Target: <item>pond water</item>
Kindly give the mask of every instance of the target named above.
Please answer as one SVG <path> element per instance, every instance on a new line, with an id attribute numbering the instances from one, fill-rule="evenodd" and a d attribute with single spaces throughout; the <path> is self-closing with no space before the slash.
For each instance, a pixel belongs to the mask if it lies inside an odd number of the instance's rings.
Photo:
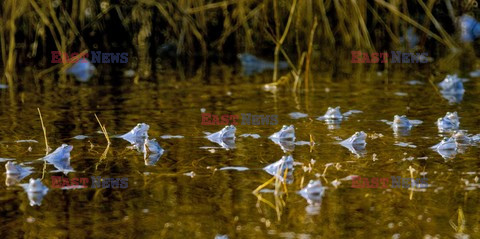
<path id="1" fill-rule="evenodd" d="M 271 81 L 271 72 L 250 77 L 241 77 L 237 69 L 226 66 L 213 66 L 207 77 L 166 71 L 148 80 L 140 80 L 136 85 L 131 78 L 105 79 L 98 76 L 88 83 L 80 84 L 69 78 L 47 84 L 28 74 L 22 79 L 22 88 L 0 90 L 0 156 L 3 164 L 10 159 L 33 168 L 33 173 L 19 183 L 28 183 L 29 178 L 40 178 L 49 189 L 40 206 L 31 206 L 26 192 L 18 185 L 0 185 L 1 205 L 0 233 L 2 238 L 118 238 L 118 234 L 126 238 L 218 238 L 224 235 L 234 238 L 425 238 L 480 237 L 479 191 L 480 151 L 478 146 L 469 146 L 448 159 L 429 148 L 442 140 L 445 134 L 439 134 L 435 121 L 447 113 L 456 111 L 460 117 L 460 129 L 479 135 L 480 112 L 478 80 L 473 78 L 464 83 L 466 91 L 460 103 L 449 103 L 428 80 L 427 74 L 361 72 L 357 74 L 314 75 L 312 90 L 295 92 L 282 87 L 276 92 L 265 91 L 262 86 Z M 64 143 L 72 145 L 71 164 L 74 171 L 65 176 L 71 179 L 94 176 L 128 178 L 128 188 L 83 188 L 66 190 L 52 187 L 52 176 L 62 176 L 54 167 L 35 160 L 45 155 L 44 137 L 37 107 L 41 110 L 50 148 L 55 149 Z M 218 115 L 244 113 L 278 115 L 278 125 L 237 125 L 235 148 L 226 149 L 204 137 L 206 132 L 215 132 L 222 129 L 222 125 L 202 125 L 202 111 Z M 144 155 L 129 148 L 130 144 L 123 139 L 112 137 L 112 143 L 103 158 L 107 143 L 95 118 L 95 112 L 111 136 L 125 134 L 142 121 L 150 126 L 149 136 L 156 139 L 165 151 L 155 165 L 145 166 Z M 354 175 L 371 178 L 411 177 L 428 179 L 428 187 L 423 189 L 397 188 L 354 188 L 349 177 Z M 292 183 L 286 184 L 276 181 L 262 168 L 290 154 L 295 160 Z M 294 125 L 297 141 L 309 142 L 295 145 L 293 152 L 285 152 L 267 137 L 281 129 L 282 125 Z M 394 115 L 405 115 L 410 119 L 424 121 L 405 136 L 395 135 L 391 127 L 380 120 L 393 120 Z M 333 128 L 316 118 L 324 114 L 328 107 L 340 106 L 342 111 L 358 110 L 364 113 L 354 114 Z M 357 155 L 338 144 L 339 140 L 348 138 L 358 130 L 368 134 L 365 152 Z M 311 180 L 320 180 L 325 189 L 321 203 L 311 204 L 298 193 Z M 308 114 L 306 118 L 293 119 L 288 115 L 294 111 Z M 238 137 L 242 134 L 259 134 L 260 138 Z M 437 84 L 446 75 L 432 77 Z M 6 176 L 3 165 L 0 170 Z"/>

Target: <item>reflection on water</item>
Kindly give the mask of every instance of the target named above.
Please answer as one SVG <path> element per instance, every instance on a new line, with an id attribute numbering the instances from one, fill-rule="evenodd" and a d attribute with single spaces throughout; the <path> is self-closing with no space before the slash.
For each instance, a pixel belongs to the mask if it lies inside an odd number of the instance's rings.
<path id="1" fill-rule="evenodd" d="M 413 82 L 409 76 L 368 73 L 351 74 L 339 73 L 333 77 L 316 75 L 314 91 L 296 93 L 278 86 L 275 92 L 262 91 L 262 84 L 271 81 L 270 73 L 244 78 L 234 69 L 224 66 L 212 66 L 209 77 L 186 76 L 167 71 L 135 85 L 129 77 L 110 84 L 110 76 L 92 78 L 88 83 L 79 84 L 73 79 L 55 79 L 56 84 L 36 81 L 28 73 L 21 79 L 23 87 L 13 90 L 0 90 L 0 157 L 3 164 L 10 160 L 32 168 L 32 173 L 19 181 L 20 185 L 38 177 L 49 190 L 42 198 L 26 193 L 19 185 L 1 186 L 2 238 L 30 237 L 117 238 L 119 234 L 129 238 L 389 238 L 420 238 L 437 235 L 446 238 L 461 234 L 479 238 L 479 146 L 475 144 L 462 148 L 462 153 L 442 155 L 430 148 L 452 132 L 439 133 L 435 121 L 448 112 L 459 112 L 461 124 L 459 128 L 469 135 L 478 135 L 479 90 L 477 79 L 465 82 L 463 100 L 457 104 L 449 104 L 428 80 L 420 77 Z M 45 156 L 45 145 L 37 108 L 41 109 L 50 146 L 72 145 L 70 165 L 76 171 L 67 173 L 69 178 L 98 176 L 108 178 L 128 178 L 128 188 L 83 188 L 67 190 L 51 187 L 51 176 L 62 176 L 63 172 L 50 172 L 50 168 L 34 161 Z M 237 125 L 236 135 L 245 135 L 231 142 L 213 143 L 205 137 L 204 132 L 217 132 L 221 127 L 201 124 L 201 110 L 217 115 L 242 113 L 278 115 L 278 125 Z M 149 139 L 156 138 L 164 151 L 160 155 L 142 153 L 132 149 L 130 142 L 113 136 L 109 148 L 93 113 L 98 115 L 110 135 L 122 135 L 139 123 L 149 124 Z M 367 177 L 428 177 L 429 187 L 421 191 L 400 188 L 351 188 L 352 175 Z M 363 111 L 341 122 L 341 127 L 330 127 L 315 119 L 325 115 L 325 109 L 332 106 Z M 424 122 L 405 135 L 394 131 L 380 119 L 391 119 L 392 115 L 404 115 Z M 368 151 L 349 152 L 338 143 L 340 139 L 347 139 L 355 132 L 365 132 Z M 296 141 L 306 143 L 278 145 L 267 137 L 278 131 L 281 125 L 294 125 Z M 299 192 L 311 181 L 322 188 L 305 200 Z M 281 159 L 290 159 L 284 161 L 282 166 L 266 174 L 262 169 Z M 29 139 L 26 143 L 14 141 Z"/>

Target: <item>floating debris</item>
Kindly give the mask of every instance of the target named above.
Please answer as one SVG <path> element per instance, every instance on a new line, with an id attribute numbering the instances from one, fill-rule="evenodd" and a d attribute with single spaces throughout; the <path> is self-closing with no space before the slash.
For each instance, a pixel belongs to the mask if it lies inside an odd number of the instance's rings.
<path id="1" fill-rule="evenodd" d="M 6 158 L 0 158 L 0 162 L 12 161 L 16 159 Z"/>
<path id="2" fill-rule="evenodd" d="M 285 171 L 287 171 L 286 178 L 286 183 L 291 184 L 294 180 L 293 176 L 294 166 L 294 160 L 292 156 L 288 155 L 289 156 L 284 156 L 279 160 L 263 168 L 265 171 L 271 175 L 275 176 L 277 178 L 282 182 L 283 182 L 285 175 Z"/>
<path id="3" fill-rule="evenodd" d="M 471 77 L 476 78 L 480 77 L 480 70 L 476 70 L 469 73 L 470 78 Z"/>
<path id="4" fill-rule="evenodd" d="M 131 69 L 128 69 L 123 72 L 123 76 L 126 77 L 130 78 L 135 76 L 136 73 L 135 70 Z"/>
<path id="5" fill-rule="evenodd" d="M 83 140 L 89 138 L 89 136 L 81 135 L 76 135 L 78 136 L 74 136 L 73 139 L 79 140 Z"/>
<path id="6" fill-rule="evenodd" d="M 0 89 L 7 89 L 8 87 L 8 85 L 2 84 L 0 84 Z"/>
<path id="7" fill-rule="evenodd" d="M 341 185 L 341 181 L 340 181 L 336 179 L 332 181 L 331 184 L 336 188 L 338 188 L 339 185 Z"/>
<path id="8" fill-rule="evenodd" d="M 308 117 L 308 114 L 297 112 L 293 112 L 288 115 L 293 119 L 298 119 Z"/>
<path id="9" fill-rule="evenodd" d="M 90 62 L 88 59 L 81 59 L 71 66 L 66 72 L 68 74 L 75 76 L 76 79 L 81 82 L 88 82 L 89 80 L 93 75 L 96 69 L 95 68 Z"/>
<path id="10" fill-rule="evenodd" d="M 15 141 L 15 143 L 38 143 L 38 141 L 36 140 L 19 140 Z"/>
<path id="11" fill-rule="evenodd" d="M 41 206 L 42 201 L 44 196 L 46 195 L 48 191 L 48 187 L 45 186 L 41 181 L 41 179 L 35 179 L 31 178 L 28 184 L 23 184 L 21 185 L 27 193 L 29 201 L 31 206 L 35 206 L 36 205 Z"/>
<path id="12" fill-rule="evenodd" d="M 250 169 L 246 167 L 232 166 L 228 166 L 226 167 L 225 167 L 218 169 L 222 171 L 224 170 L 228 170 L 243 171 L 249 170 Z"/>
<path id="13" fill-rule="evenodd" d="M 244 138 L 251 137 L 255 139 L 257 139 L 261 137 L 260 135 L 256 134 L 243 134 L 239 136 L 242 137 L 246 137 Z"/>
<path id="14" fill-rule="evenodd" d="M 180 135 L 162 135 L 164 136 L 160 136 L 160 138 L 165 139 L 169 139 L 178 138 L 178 139 L 180 138 L 184 138 L 184 136 Z"/>
<path id="15" fill-rule="evenodd" d="M 196 175 L 192 170 L 191 172 L 185 173 L 182 175 L 188 176 L 192 178 L 196 176 Z"/>
<path id="16" fill-rule="evenodd" d="M 457 112 L 452 112 L 454 113 L 447 112 L 445 116 L 442 118 L 438 118 L 437 122 L 436 122 L 438 129 L 440 133 L 445 132 L 449 132 L 458 129 L 460 124 L 459 118 Z"/>
<path id="17" fill-rule="evenodd" d="M 421 81 L 417 80 L 412 80 L 405 82 L 410 85 L 423 85 L 425 84 Z"/>
<path id="18" fill-rule="evenodd" d="M 408 142 L 398 142 L 394 144 L 394 145 L 402 147 L 406 147 L 415 148 L 418 146 L 414 145 L 412 144 L 414 143 Z"/>

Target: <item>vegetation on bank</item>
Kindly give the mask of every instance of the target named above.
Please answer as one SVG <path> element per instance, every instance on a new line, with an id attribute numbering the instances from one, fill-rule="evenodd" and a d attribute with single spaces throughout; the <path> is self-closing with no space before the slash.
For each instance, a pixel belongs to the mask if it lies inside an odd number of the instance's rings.
<path id="1" fill-rule="evenodd" d="M 118 51 L 129 51 L 135 60 L 133 65 L 142 78 L 150 76 L 155 58 L 179 57 L 185 59 L 196 57 L 202 62 L 213 55 L 222 59 L 234 59 L 237 53 L 248 52 L 266 56 L 276 61 L 283 58 L 290 64 L 295 82 L 304 81 L 307 88 L 312 65 L 319 61 L 333 64 L 338 49 L 352 49 L 373 52 L 387 51 L 401 47 L 408 27 L 413 27 L 421 39 L 417 49 L 439 55 L 439 49 L 458 49 L 458 30 L 455 26 L 457 17 L 466 13 L 474 16 L 478 9 L 476 0 L 357 0 L 268 0 L 264 1 L 248 0 L 227 0 L 223 1 L 201 0 L 160 1 L 150 0 L 121 0 L 117 1 L 83 0 L 62 1 L 58 0 L 5 0 L 0 6 L 0 36 L 1 58 L 5 77 L 10 85 L 14 83 L 19 66 L 34 65 L 40 69 L 40 76 L 60 67 L 50 63 L 51 51 L 72 52 L 83 52 L 87 50 Z M 273 82 L 282 78 L 277 71 L 273 71 Z"/>

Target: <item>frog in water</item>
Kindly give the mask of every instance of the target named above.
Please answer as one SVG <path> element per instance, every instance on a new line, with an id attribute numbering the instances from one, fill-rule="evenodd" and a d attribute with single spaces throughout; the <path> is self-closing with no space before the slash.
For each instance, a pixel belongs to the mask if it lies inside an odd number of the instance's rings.
<path id="1" fill-rule="evenodd" d="M 366 139 L 367 135 L 365 132 L 361 131 L 354 134 L 349 138 L 340 142 L 341 145 L 346 148 L 350 150 L 351 152 L 359 157 L 363 156 L 365 153 Z"/>
<path id="2" fill-rule="evenodd" d="M 148 131 L 150 127 L 148 124 L 142 123 L 138 123 L 132 130 L 125 134 L 118 136 L 121 138 L 131 143 L 132 144 L 134 149 L 141 153 L 145 153 L 145 140 L 148 139 Z"/>
<path id="3" fill-rule="evenodd" d="M 23 175 L 27 174 L 27 175 L 31 173 L 30 169 L 26 168 L 24 168 L 21 166 L 13 162 L 9 161 L 8 161 L 5 166 L 6 170 L 6 174 L 9 175 Z"/>
<path id="4" fill-rule="evenodd" d="M 422 123 L 422 121 L 418 120 L 409 120 L 405 115 L 399 116 L 400 115 L 395 115 L 393 121 L 381 120 L 381 121 L 386 123 L 391 126 L 394 131 L 395 135 L 407 136 L 408 135 L 411 128 Z"/>
<path id="5" fill-rule="evenodd" d="M 71 66 L 66 72 L 66 73 L 74 76 L 78 81 L 82 82 L 86 82 L 92 77 L 95 72 L 96 69 L 94 65 L 87 59 L 81 59 Z"/>
<path id="6" fill-rule="evenodd" d="M 436 123 L 439 130 L 439 132 L 447 132 L 458 129 L 460 124 L 459 118 L 457 112 L 452 112 L 454 113 L 448 112 L 447 112 L 445 116 L 442 118 L 438 118 L 437 123 Z"/>
<path id="7" fill-rule="evenodd" d="M 321 203 L 323 195 L 324 195 L 325 189 L 322 185 L 321 181 L 319 180 L 311 180 L 306 187 L 299 191 L 299 194 L 306 199 L 309 204 L 317 204 Z"/>
<path id="8" fill-rule="evenodd" d="M 338 105 L 337 107 L 333 108 L 334 107 L 329 107 L 324 115 L 317 118 L 317 120 L 324 121 L 328 124 L 336 124 L 340 123 L 343 119 L 348 117 L 353 114 L 358 113 L 362 113 L 362 111 L 356 110 L 351 110 L 346 112 L 342 114 Z"/>
<path id="9" fill-rule="evenodd" d="M 445 79 L 437 85 L 442 89 L 442 93 L 451 94 L 463 94 L 465 90 L 464 91 L 463 83 L 464 79 L 460 78 L 455 74 L 453 75 L 447 75 Z"/>
<path id="10" fill-rule="evenodd" d="M 156 140 L 157 139 L 148 140 L 150 139 L 145 139 L 144 147 L 145 149 L 144 155 L 145 165 L 150 166 L 152 166 L 156 164 L 162 155 L 164 151 Z"/>
<path id="11" fill-rule="evenodd" d="M 70 165 L 70 154 L 73 149 L 73 146 L 65 144 L 60 145 L 55 151 L 40 159 L 40 160 L 44 160 L 53 165 L 59 171 L 65 173 L 63 174 L 68 174 L 68 172 L 72 172 L 74 171 L 72 167 Z"/>
<path id="12" fill-rule="evenodd" d="M 276 140 L 281 140 L 279 141 L 288 140 L 294 141 L 295 139 L 295 130 L 293 125 L 287 126 L 288 125 L 283 125 L 282 129 L 279 131 L 271 135 L 269 138 L 275 141 Z"/>
<path id="13" fill-rule="evenodd" d="M 294 160 L 292 156 L 288 155 L 289 156 L 284 156 L 279 160 L 263 168 L 263 170 L 272 175 L 276 177 L 281 181 L 283 182 L 284 178 L 285 171 L 287 171 L 286 179 L 286 183 L 290 184 L 291 183 L 293 182 Z"/>
<path id="14" fill-rule="evenodd" d="M 6 172 L 6 184 L 7 186 L 11 186 L 16 184 L 24 178 L 31 174 L 31 168 L 23 167 L 13 162 L 10 161 L 5 164 Z"/>
<path id="15" fill-rule="evenodd" d="M 448 137 L 444 137 L 441 142 L 431 147 L 431 149 L 435 150 L 438 153 L 444 158 L 446 159 L 448 158 L 452 158 L 456 155 L 457 151 L 457 143 L 456 143 L 454 138 L 452 137 L 446 138 Z"/>
<path id="16" fill-rule="evenodd" d="M 274 62 L 270 62 L 265 60 L 260 59 L 257 57 L 248 53 L 241 53 L 243 54 L 238 54 L 237 57 L 240 61 L 242 65 L 244 75 L 248 76 L 256 73 L 260 73 L 266 70 L 273 70 L 275 65 Z M 289 67 L 288 63 L 284 61 L 279 61 L 277 66 L 279 70 L 286 69 Z"/>
<path id="17" fill-rule="evenodd" d="M 149 128 L 150 128 L 148 124 L 142 123 L 140 123 L 136 125 L 132 130 L 125 134 L 119 137 L 131 143 L 132 144 L 138 143 L 140 141 L 143 143 L 146 138 L 148 138 L 148 132 Z"/>
<path id="18" fill-rule="evenodd" d="M 59 147 L 53 152 L 49 154 L 40 160 L 45 160 L 50 163 L 52 164 L 56 162 L 60 162 L 62 161 L 69 160 L 70 158 L 70 154 L 73 149 L 73 146 L 65 144 L 63 144 Z"/>
<path id="19" fill-rule="evenodd" d="M 41 181 L 41 179 L 36 179 L 30 178 L 29 183 L 27 184 L 23 184 L 21 185 L 24 189 L 28 196 L 30 203 L 31 206 L 37 205 L 40 206 L 44 196 L 46 195 L 48 191 L 48 187 L 45 186 Z"/>
<path id="20" fill-rule="evenodd" d="M 344 146 L 350 145 L 351 146 L 363 146 L 363 148 L 366 144 L 366 140 L 367 134 L 364 132 L 362 131 L 354 133 L 350 138 L 349 138 L 341 142 L 340 144 Z"/>
<path id="21" fill-rule="evenodd" d="M 236 129 L 234 125 L 228 125 L 230 126 L 226 126 L 221 130 L 215 133 L 209 134 L 205 137 L 208 139 L 212 142 L 214 142 L 218 144 L 222 147 L 228 150 L 228 149 L 235 148 L 235 135 Z"/>

